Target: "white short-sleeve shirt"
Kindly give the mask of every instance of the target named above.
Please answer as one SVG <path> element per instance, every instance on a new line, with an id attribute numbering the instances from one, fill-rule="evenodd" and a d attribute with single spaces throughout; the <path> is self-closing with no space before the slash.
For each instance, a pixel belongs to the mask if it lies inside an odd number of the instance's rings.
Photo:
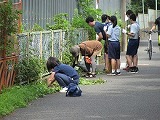
<path id="1" fill-rule="evenodd" d="M 119 41 L 120 37 L 120 27 L 119 26 L 115 26 L 113 29 L 113 25 L 110 25 L 108 29 L 107 34 L 111 36 L 107 39 L 110 41 Z"/>

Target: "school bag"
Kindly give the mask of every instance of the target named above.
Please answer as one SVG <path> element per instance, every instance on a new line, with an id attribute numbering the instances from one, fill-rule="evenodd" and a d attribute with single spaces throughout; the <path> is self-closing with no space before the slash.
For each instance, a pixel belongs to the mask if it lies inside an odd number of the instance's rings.
<path id="1" fill-rule="evenodd" d="M 77 97 L 81 96 L 82 91 L 78 85 L 74 83 L 70 83 L 68 86 L 68 89 L 66 93 L 66 97 Z"/>

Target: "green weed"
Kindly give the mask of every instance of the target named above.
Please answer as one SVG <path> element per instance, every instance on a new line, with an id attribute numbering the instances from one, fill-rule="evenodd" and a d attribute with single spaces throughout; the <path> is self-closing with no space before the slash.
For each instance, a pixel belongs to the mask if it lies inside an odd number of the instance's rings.
<path id="1" fill-rule="evenodd" d="M 15 109 L 25 107 L 29 104 L 28 103 L 40 97 L 44 97 L 47 93 L 48 94 L 54 93 L 60 90 L 60 88 L 58 84 L 56 83 L 54 83 L 53 87 L 48 88 L 45 81 L 43 80 L 27 85 L 15 86 L 10 88 L 4 89 L 0 95 L 0 117 L 4 116 L 14 111 Z M 94 80 L 89 80 L 84 78 L 80 78 L 80 84 L 83 85 L 90 85 L 101 84 L 105 82 L 105 81 L 99 78 L 100 79 Z"/>
<path id="2" fill-rule="evenodd" d="M 47 94 L 53 93 L 57 91 L 57 88 L 48 88 L 46 84 L 43 82 L 38 82 L 33 84 L 22 86 L 15 86 L 11 88 L 4 89 L 0 95 L 0 116 L 2 116 L 6 115 L 10 113 L 17 108 L 19 108 L 27 106 L 29 102 L 40 97 L 42 97 Z"/>
<path id="3" fill-rule="evenodd" d="M 90 85 L 101 84 L 105 82 L 105 81 L 100 78 L 95 80 L 91 80 L 82 78 L 80 78 L 80 84 L 83 85 Z"/>

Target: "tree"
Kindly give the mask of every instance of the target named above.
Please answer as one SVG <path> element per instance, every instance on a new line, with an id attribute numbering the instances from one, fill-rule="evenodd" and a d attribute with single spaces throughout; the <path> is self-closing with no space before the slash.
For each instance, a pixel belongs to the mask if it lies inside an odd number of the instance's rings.
<path id="1" fill-rule="evenodd" d="M 8 38 L 10 36 L 13 34 L 17 33 L 18 27 L 17 21 L 19 17 L 18 14 L 21 13 L 17 10 L 13 8 L 12 3 L 13 2 L 2 2 L 0 5 L 0 51 L 4 51 L 2 52 L 3 54 L 2 56 L 4 57 L 6 53 L 6 48 L 8 51 L 11 47 L 9 43 L 9 42 L 13 42 L 11 41 L 9 41 Z M 9 46 L 6 45 L 8 44 Z"/>
<path id="2" fill-rule="evenodd" d="M 140 12 L 141 14 L 143 11 L 142 0 L 131 0 L 131 3 L 128 7 L 128 9 L 131 9 L 135 14 L 136 12 L 136 14 Z M 147 13 L 148 13 L 148 9 L 155 9 L 156 8 L 155 1 L 156 0 L 144 0 L 144 4 L 145 8 L 144 6 L 144 12 Z M 160 1 L 158 0 L 157 0 L 158 4 L 157 2 L 158 6 L 157 4 L 159 10 L 160 8 Z"/>
<path id="3" fill-rule="evenodd" d="M 102 13 L 103 12 L 99 9 L 95 9 L 95 5 L 94 7 L 95 3 L 94 4 L 95 0 L 80 0 L 78 1 L 79 11 L 79 15 L 82 15 L 84 19 L 85 18 L 89 16 L 89 15 L 95 17 L 93 18 L 97 18 L 98 15 L 99 17 Z"/>

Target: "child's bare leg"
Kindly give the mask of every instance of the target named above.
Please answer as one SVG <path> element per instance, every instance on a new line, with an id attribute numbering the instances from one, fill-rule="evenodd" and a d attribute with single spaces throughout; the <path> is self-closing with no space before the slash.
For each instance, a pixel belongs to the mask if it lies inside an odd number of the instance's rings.
<path id="1" fill-rule="evenodd" d="M 49 88 L 54 81 L 55 81 L 54 77 L 55 73 L 53 71 L 47 80 L 47 85 Z"/>

